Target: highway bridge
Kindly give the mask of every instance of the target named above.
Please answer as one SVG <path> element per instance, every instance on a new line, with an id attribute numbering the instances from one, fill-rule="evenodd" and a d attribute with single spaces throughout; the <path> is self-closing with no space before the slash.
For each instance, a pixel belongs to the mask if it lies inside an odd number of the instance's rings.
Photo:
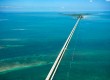
<path id="1" fill-rule="evenodd" d="M 55 74 L 58 68 L 64 54 L 68 46 L 73 35 L 77 27 L 79 22 L 83 17 L 83 15 L 77 15 L 78 20 L 77 21 L 69 35 L 62 48 L 54 63 L 51 69 L 50 70 L 50 71 L 47 76 L 45 80 L 53 80 Z"/>

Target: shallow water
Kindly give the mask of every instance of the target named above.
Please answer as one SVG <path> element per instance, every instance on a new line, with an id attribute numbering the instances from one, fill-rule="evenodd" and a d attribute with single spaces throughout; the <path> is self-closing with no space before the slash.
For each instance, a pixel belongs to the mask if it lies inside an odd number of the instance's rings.
<path id="1" fill-rule="evenodd" d="M 76 21 L 76 19 L 72 17 L 68 16 L 62 15 L 56 12 L 49 12 L 43 13 L 39 12 L 37 13 L 0 13 L 0 80 L 44 80 L 48 73 L 54 61 L 67 38 Z M 79 24 L 64 56 L 56 74 L 54 78 L 54 80 L 74 80 L 72 79 L 79 80 L 110 80 L 109 74 L 110 74 L 110 39 L 110 17 L 109 12 L 89 12 L 94 14 L 93 15 L 87 16 L 82 20 L 81 20 Z"/>

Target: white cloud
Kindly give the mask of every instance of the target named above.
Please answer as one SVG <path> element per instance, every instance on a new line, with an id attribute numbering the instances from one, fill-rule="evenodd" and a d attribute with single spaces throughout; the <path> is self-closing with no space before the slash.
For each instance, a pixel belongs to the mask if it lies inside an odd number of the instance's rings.
<path id="1" fill-rule="evenodd" d="M 61 9 L 62 9 L 66 8 L 62 6 Z"/>
<path id="2" fill-rule="evenodd" d="M 0 8 L 21 8 L 23 7 L 15 6 L 0 6 Z"/>
<path id="3" fill-rule="evenodd" d="M 90 2 L 93 2 L 93 0 L 90 0 Z"/>
<path id="4" fill-rule="evenodd" d="M 108 2 L 110 2 L 110 0 L 105 0 Z"/>

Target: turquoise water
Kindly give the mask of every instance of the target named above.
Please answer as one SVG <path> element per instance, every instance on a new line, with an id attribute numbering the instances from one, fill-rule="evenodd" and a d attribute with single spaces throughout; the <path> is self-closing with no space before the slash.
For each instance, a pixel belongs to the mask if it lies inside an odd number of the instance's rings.
<path id="1" fill-rule="evenodd" d="M 52 65 L 68 36 L 76 21 L 76 19 L 70 16 L 68 16 L 62 15 L 56 12 L 44 12 L 30 13 L 26 12 L 28 13 L 0 13 L 0 80 L 44 80 L 48 73 Z M 90 12 L 88 13 L 93 13 L 93 15 L 86 16 L 85 18 L 80 21 L 78 26 L 65 54 L 60 65 L 58 70 L 55 75 L 54 80 L 110 80 L 110 68 L 109 70 L 110 64 L 110 12 Z"/>

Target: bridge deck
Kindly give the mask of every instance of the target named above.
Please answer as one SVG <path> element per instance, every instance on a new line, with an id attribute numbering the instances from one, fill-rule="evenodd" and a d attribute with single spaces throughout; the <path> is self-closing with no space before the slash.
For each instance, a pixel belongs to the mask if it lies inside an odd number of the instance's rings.
<path id="1" fill-rule="evenodd" d="M 79 22 L 82 17 L 83 16 L 79 16 L 79 17 L 76 23 L 68 37 L 66 41 L 59 54 L 54 63 L 52 67 L 45 80 L 52 80 L 54 76 L 59 65 L 66 50 L 71 39 L 75 31 L 75 29 L 76 29 Z"/>

